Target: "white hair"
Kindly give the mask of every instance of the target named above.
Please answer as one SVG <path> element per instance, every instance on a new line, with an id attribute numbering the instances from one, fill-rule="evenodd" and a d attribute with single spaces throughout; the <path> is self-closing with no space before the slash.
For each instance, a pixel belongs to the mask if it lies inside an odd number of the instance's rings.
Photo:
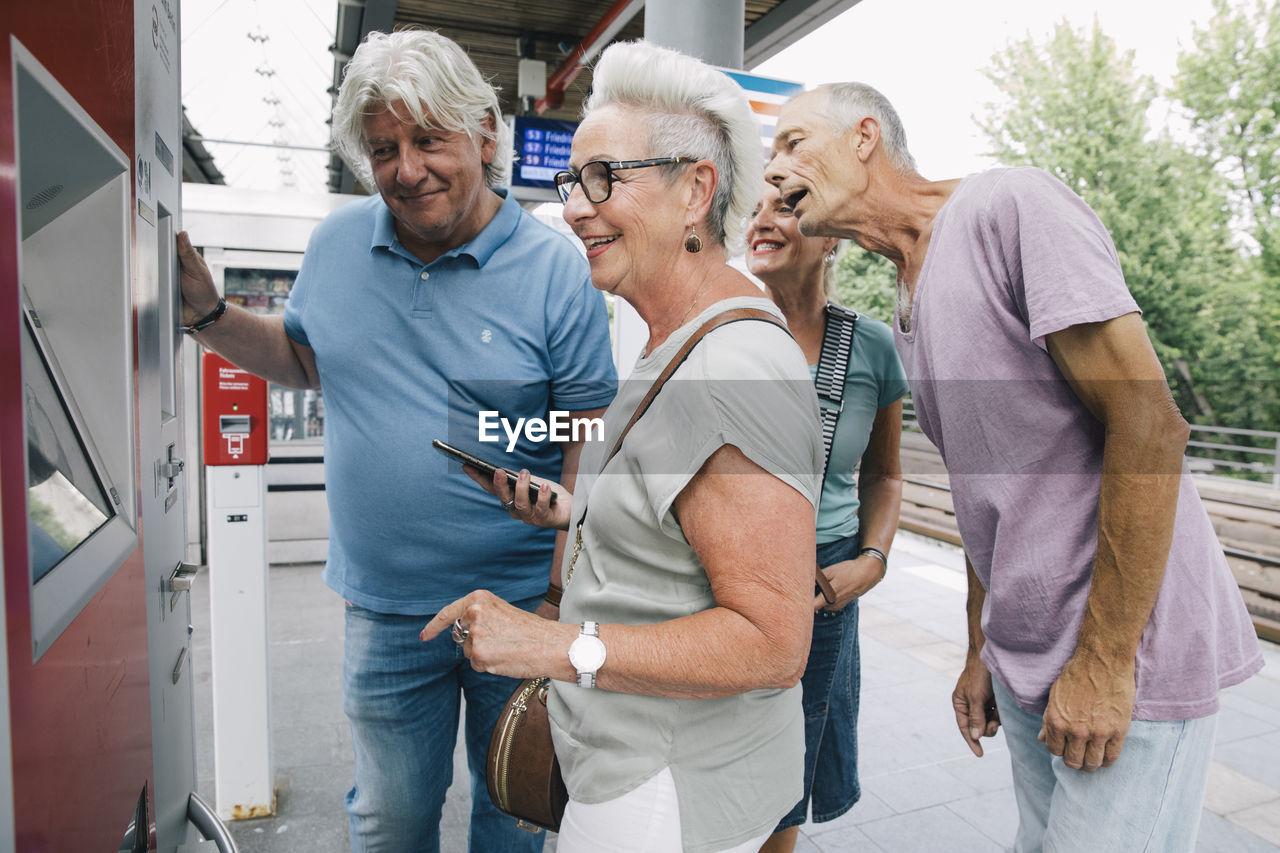
<path id="1" fill-rule="evenodd" d="M 917 166 L 908 149 L 905 130 L 893 105 L 882 93 L 868 85 L 856 82 L 843 82 L 822 85 L 797 97 L 818 93 L 825 94 L 817 109 L 838 135 L 852 130 L 864 117 L 872 117 L 879 123 L 882 150 L 902 174 L 917 172 Z"/>
<path id="2" fill-rule="evenodd" d="M 762 147 L 761 130 L 742 89 L 728 76 L 693 57 L 642 41 L 611 44 L 602 54 L 593 72 L 592 92 L 584 107 L 584 117 L 605 105 L 618 105 L 646 112 L 648 156 L 689 156 L 712 161 L 718 170 L 718 182 L 706 220 L 712 242 L 735 249 L 743 235 L 746 218 L 763 191 L 763 177 L 759 168 Z"/>
<path id="3" fill-rule="evenodd" d="M 408 115 L 399 117 L 421 125 L 467 134 L 473 141 L 492 140 L 496 147 L 494 159 L 484 167 L 486 185 L 499 186 L 506 184 L 511 150 L 510 131 L 504 121 L 495 89 L 486 82 L 470 58 L 456 43 L 434 31 L 413 29 L 390 33 L 370 32 L 346 67 L 332 117 L 332 145 L 358 178 L 369 190 L 375 188 L 364 135 L 364 117 L 400 102 Z"/>

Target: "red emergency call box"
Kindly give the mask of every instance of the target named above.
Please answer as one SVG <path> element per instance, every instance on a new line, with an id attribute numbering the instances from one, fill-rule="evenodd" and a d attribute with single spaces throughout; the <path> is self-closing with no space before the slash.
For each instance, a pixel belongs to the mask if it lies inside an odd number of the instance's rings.
<path id="1" fill-rule="evenodd" d="M 205 351 L 202 357 L 204 463 L 210 466 L 241 465 L 266 465 L 268 458 L 268 387 L 266 381 L 245 371 L 213 352 Z"/>

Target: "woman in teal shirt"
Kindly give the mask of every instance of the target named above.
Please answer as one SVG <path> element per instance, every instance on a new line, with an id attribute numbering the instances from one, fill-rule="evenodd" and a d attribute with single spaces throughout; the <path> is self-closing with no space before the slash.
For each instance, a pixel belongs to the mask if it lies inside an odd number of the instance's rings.
<path id="1" fill-rule="evenodd" d="M 892 332 L 886 325 L 861 315 L 857 316 L 844 388 L 844 405 L 838 419 L 817 515 L 817 559 L 837 594 L 832 605 L 816 594 L 812 643 L 807 668 L 802 679 L 806 748 L 803 798 L 780 822 L 761 853 L 790 853 L 795 847 L 799 825 L 804 823 L 811 800 L 814 822 L 829 821 L 846 812 L 859 798 L 856 727 L 859 697 L 858 598 L 880 582 L 898 521 L 902 487 L 899 453 L 902 398 L 908 391 L 904 370 L 894 348 Z M 833 287 L 837 239 L 801 236 L 795 217 L 774 188 L 768 188 L 752 215 L 747 232 L 747 265 L 785 315 L 790 329 L 815 373 L 826 324 L 826 306 Z"/>

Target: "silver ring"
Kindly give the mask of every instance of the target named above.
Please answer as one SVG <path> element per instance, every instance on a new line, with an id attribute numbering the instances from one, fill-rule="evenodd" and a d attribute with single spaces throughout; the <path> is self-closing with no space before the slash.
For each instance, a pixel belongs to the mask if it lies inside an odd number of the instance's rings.
<path id="1" fill-rule="evenodd" d="M 513 509 L 515 505 L 514 497 L 513 499 L 507 501 L 501 502 L 502 509 L 509 511 Z"/>
<path id="2" fill-rule="evenodd" d="M 469 635 L 469 629 L 463 625 L 460 616 L 454 622 L 451 634 L 452 638 L 457 644 L 463 644 Z"/>

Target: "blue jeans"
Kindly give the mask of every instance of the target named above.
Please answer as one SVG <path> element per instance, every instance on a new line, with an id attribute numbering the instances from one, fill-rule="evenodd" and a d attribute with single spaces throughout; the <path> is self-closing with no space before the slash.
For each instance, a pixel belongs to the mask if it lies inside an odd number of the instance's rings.
<path id="1" fill-rule="evenodd" d="M 453 757 L 460 712 L 460 695 L 465 693 L 467 753 L 471 776 L 472 810 L 468 846 L 472 853 L 536 853 L 542 849 L 546 835 L 519 829 L 515 819 L 498 811 L 487 796 L 485 765 L 490 736 L 502 708 L 519 681 L 473 670 L 447 631 L 426 644 L 417 636 L 430 617 L 382 614 L 348 604 L 343 677 L 344 709 L 350 721 L 355 761 L 355 783 L 346 796 L 352 853 L 439 853 L 439 825 L 446 792 L 452 781 Z M 541 596 L 514 603 L 530 612 L 538 606 Z"/>
<path id="2" fill-rule="evenodd" d="M 996 701 L 1011 760 L 1020 820 L 1014 848 L 1017 853 L 1072 853 L 1077 850 L 1098 853 L 1189 853 L 1195 848 L 1218 715 L 1182 721 L 1133 721 L 1116 763 L 1091 773 L 1072 769 L 1037 740 L 1043 716 L 1021 710 L 998 680 L 993 679 Z"/>
<path id="3" fill-rule="evenodd" d="M 857 722 L 860 686 L 860 667 L 858 637 L 858 603 L 855 599 L 840 611 L 822 610 L 815 612 L 810 653 L 802 683 L 806 743 L 803 797 L 797 805 L 781 819 L 775 831 L 803 824 L 812 799 L 813 822 L 831 821 L 848 811 L 861 798 L 857 769 Z M 822 568 L 857 556 L 861 537 L 854 536 L 818 546 L 817 561 Z"/>

